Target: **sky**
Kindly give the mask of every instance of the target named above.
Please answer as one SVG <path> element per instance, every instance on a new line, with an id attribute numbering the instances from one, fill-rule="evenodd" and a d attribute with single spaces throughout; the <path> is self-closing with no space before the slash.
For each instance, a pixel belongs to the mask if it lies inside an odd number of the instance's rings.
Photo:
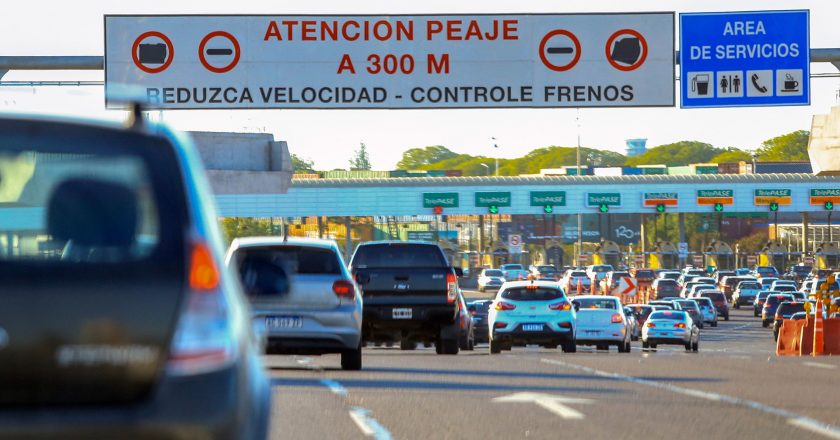
<path id="1" fill-rule="evenodd" d="M 839 77 L 811 79 L 811 105 L 790 107 L 692 109 L 666 108 L 568 109 L 380 110 L 184 110 L 163 112 L 162 119 L 179 130 L 266 132 L 288 142 L 291 152 L 314 161 L 317 169 L 344 168 L 361 141 L 366 144 L 374 169 L 391 170 L 406 149 L 441 144 L 458 153 L 515 158 L 548 145 L 575 146 L 579 133 L 582 145 L 625 153 L 624 139 L 647 138 L 649 147 L 685 140 L 703 141 L 718 147 L 758 148 L 764 140 L 799 129 L 810 129 L 812 115 L 828 113 L 831 106 L 838 105 Z M 12 2 L 3 5 L 3 23 L 0 29 L 0 55 L 103 55 L 103 14 L 383 14 L 631 12 L 660 11 L 686 12 L 785 9 L 809 9 L 811 48 L 840 48 L 840 36 L 836 21 L 840 13 L 840 0 L 791 1 L 745 0 L 664 1 L 660 0 L 615 1 L 443 0 L 407 1 L 380 0 L 238 1 L 233 8 L 228 1 L 145 0 L 141 2 L 105 0 L 46 0 L 38 3 Z M 0 87 L 0 112 L 52 113 L 123 119 L 124 112 L 105 110 L 101 86 L 65 87 Z M 71 80 L 103 80 L 102 72 L 13 71 L 3 76 L 4 81 Z M 838 73 L 837 69 L 826 63 L 811 64 L 811 73 Z"/>

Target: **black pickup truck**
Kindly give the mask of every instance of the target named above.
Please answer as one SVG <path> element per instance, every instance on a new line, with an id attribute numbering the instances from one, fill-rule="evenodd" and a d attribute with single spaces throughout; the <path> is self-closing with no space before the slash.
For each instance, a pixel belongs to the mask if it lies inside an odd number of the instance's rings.
<path id="1" fill-rule="evenodd" d="M 350 269 L 363 294 L 363 339 L 367 342 L 382 343 L 400 342 L 401 349 L 412 349 L 417 342 L 427 344 L 435 343 L 437 354 L 457 354 L 459 350 L 459 322 L 458 279 L 462 270 L 450 266 L 441 248 L 436 244 L 420 242 L 405 242 L 377 241 L 360 244 L 356 249 L 350 263 Z"/>

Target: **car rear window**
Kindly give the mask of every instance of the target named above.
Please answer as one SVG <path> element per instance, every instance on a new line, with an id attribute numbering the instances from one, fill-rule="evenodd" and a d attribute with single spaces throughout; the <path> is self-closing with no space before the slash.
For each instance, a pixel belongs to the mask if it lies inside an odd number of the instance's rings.
<path id="1" fill-rule="evenodd" d="M 502 271 L 498 270 L 486 270 L 485 272 L 484 270 L 484 275 L 488 277 L 502 277 L 503 275 Z"/>
<path id="2" fill-rule="evenodd" d="M 756 282 L 742 282 L 738 284 L 738 289 L 761 289 L 761 284 Z"/>
<path id="3" fill-rule="evenodd" d="M 584 271 L 573 271 L 570 276 L 575 277 L 586 277 L 586 272 Z"/>
<path id="4" fill-rule="evenodd" d="M 599 273 L 608 272 L 613 270 L 613 267 L 608 265 L 600 265 L 596 266 L 593 266 L 591 271 Z"/>
<path id="5" fill-rule="evenodd" d="M 805 311 L 804 307 L 804 303 L 796 302 L 784 302 L 778 307 L 777 313 L 786 314 L 790 314 L 798 312 L 802 312 Z"/>
<path id="6" fill-rule="evenodd" d="M 697 309 L 698 307 L 696 302 L 692 301 L 678 301 L 678 303 L 683 309 L 688 308 L 693 309 Z"/>
<path id="7" fill-rule="evenodd" d="M 490 301 L 484 301 L 480 302 L 475 302 L 468 304 L 468 309 L 471 311 L 475 311 L 478 313 L 484 313 L 488 312 Z"/>
<path id="8" fill-rule="evenodd" d="M 756 267 L 756 272 L 763 275 L 766 274 L 773 274 L 777 273 L 777 270 L 773 267 Z"/>
<path id="9" fill-rule="evenodd" d="M 772 293 L 776 293 L 774 292 L 766 291 L 762 291 L 758 293 L 757 298 L 760 299 L 765 299 Z"/>
<path id="10" fill-rule="evenodd" d="M 726 299 L 725 295 L 723 293 L 719 292 L 704 292 L 700 294 L 701 299 L 702 298 L 708 298 L 713 301 L 725 301 Z"/>
<path id="11" fill-rule="evenodd" d="M 281 267 L 289 274 L 310 275 L 342 275 L 341 263 L 335 251 L 329 248 L 307 246 L 283 245 L 284 246 L 248 247 L 240 248 L 237 252 L 237 259 L 241 272 L 258 263 L 267 263 Z"/>
<path id="12" fill-rule="evenodd" d="M 686 313 L 681 311 L 662 310 L 664 311 L 656 311 L 651 314 L 648 320 L 677 320 L 682 321 L 686 320 Z"/>
<path id="13" fill-rule="evenodd" d="M 712 307 L 713 305 L 712 300 L 708 298 L 700 297 L 702 298 L 698 298 L 695 300 L 698 304 L 699 305 L 703 306 Z"/>
<path id="14" fill-rule="evenodd" d="M 572 301 L 577 304 L 578 304 L 580 309 L 616 309 L 616 301 L 611 299 L 591 298 L 577 298 Z"/>
<path id="15" fill-rule="evenodd" d="M 654 275 L 652 271 L 648 270 L 637 270 L 636 273 L 636 277 L 639 278 L 652 278 Z"/>
<path id="16" fill-rule="evenodd" d="M 500 265 L 501 270 L 509 271 L 510 270 L 524 270 L 523 266 L 519 264 L 505 264 L 501 266 Z"/>
<path id="17" fill-rule="evenodd" d="M 548 287 L 541 287 L 533 289 L 524 287 L 522 288 L 512 288 L 504 290 L 501 294 L 501 298 L 516 301 L 547 301 L 564 298 L 565 296 L 562 290 Z"/>
<path id="18" fill-rule="evenodd" d="M 447 263 L 438 246 L 408 243 L 403 244 L 397 243 L 383 243 L 381 244 L 371 244 L 359 246 L 352 260 L 352 267 L 357 268 L 447 268 Z"/>
<path id="19" fill-rule="evenodd" d="M 183 193 L 179 191 L 181 176 L 173 149 L 165 140 L 128 132 L 75 127 L 60 131 L 40 127 L 26 135 L 5 137 L 0 143 L 0 261 L 88 265 L 135 262 L 147 259 L 158 265 L 168 264 L 165 260 L 183 259 L 183 226 L 186 221 Z M 13 127 L 7 133 L 20 130 Z"/>
<path id="20" fill-rule="evenodd" d="M 785 301 L 791 301 L 793 300 L 792 296 L 788 295 L 771 295 L 767 297 L 767 303 L 771 305 L 775 305 Z"/>

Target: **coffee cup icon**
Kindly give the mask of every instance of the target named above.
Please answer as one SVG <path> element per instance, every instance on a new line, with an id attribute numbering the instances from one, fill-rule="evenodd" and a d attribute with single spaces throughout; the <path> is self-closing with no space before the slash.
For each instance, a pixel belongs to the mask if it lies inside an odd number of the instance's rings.
<path id="1" fill-rule="evenodd" d="M 790 74 L 785 74 L 785 79 L 783 82 L 783 92 L 793 92 L 798 91 L 799 82 L 795 80 L 795 78 Z"/>
<path id="2" fill-rule="evenodd" d="M 691 91 L 697 93 L 697 95 L 708 95 L 708 88 L 710 80 L 710 74 L 698 74 L 692 78 L 691 83 Z"/>

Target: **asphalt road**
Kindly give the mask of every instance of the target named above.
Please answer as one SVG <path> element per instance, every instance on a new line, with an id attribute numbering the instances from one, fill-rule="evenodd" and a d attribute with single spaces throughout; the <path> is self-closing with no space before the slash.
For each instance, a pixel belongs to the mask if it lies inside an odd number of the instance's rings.
<path id="1" fill-rule="evenodd" d="M 340 371 L 338 356 L 266 356 L 275 387 L 271 438 L 306 439 L 344 439 L 373 438 L 415 439 L 564 438 L 593 439 L 719 439 L 840 438 L 840 401 L 837 390 L 840 358 L 776 358 L 771 329 L 764 329 L 748 309 L 733 311 L 731 320 L 701 331 L 700 353 L 686 353 L 682 347 L 661 347 L 655 352 L 641 351 L 640 342 L 634 342 L 633 353 L 599 352 L 581 346 L 574 355 L 536 347 L 518 348 L 490 356 L 486 344 L 455 356 L 437 356 L 432 348 L 404 351 L 394 348 L 365 348 L 363 370 L 357 373 Z"/>

